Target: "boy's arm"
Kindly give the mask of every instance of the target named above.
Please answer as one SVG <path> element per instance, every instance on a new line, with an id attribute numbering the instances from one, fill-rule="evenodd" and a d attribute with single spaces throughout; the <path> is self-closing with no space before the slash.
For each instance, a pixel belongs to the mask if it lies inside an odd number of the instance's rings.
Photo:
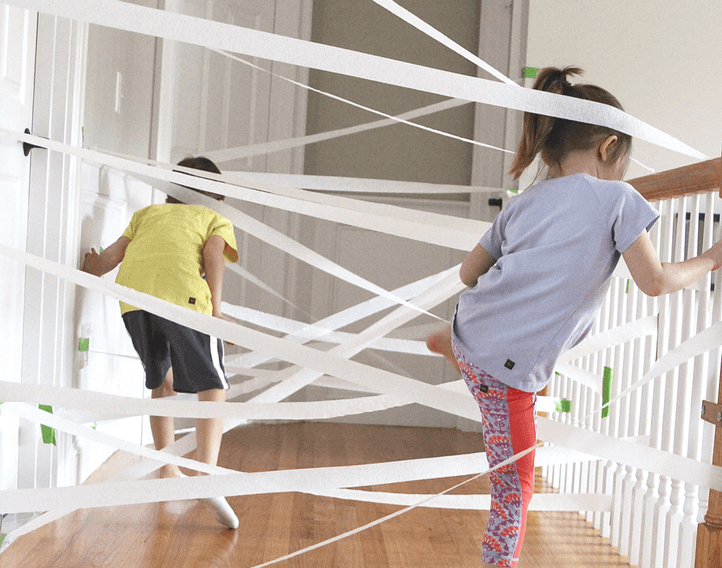
<path id="1" fill-rule="evenodd" d="M 206 242 L 202 250 L 203 265 L 206 277 L 206 281 L 211 291 L 211 298 L 213 309 L 213 316 L 223 318 L 221 305 L 222 299 L 223 284 L 225 267 L 224 250 L 226 246 L 226 242 L 220 235 L 212 235 Z"/>
<path id="2" fill-rule="evenodd" d="M 97 276 L 101 276 L 113 270 L 123 259 L 128 245 L 131 240 L 126 237 L 120 237 L 118 240 L 99 254 L 93 249 L 85 255 L 83 270 L 84 271 Z"/>

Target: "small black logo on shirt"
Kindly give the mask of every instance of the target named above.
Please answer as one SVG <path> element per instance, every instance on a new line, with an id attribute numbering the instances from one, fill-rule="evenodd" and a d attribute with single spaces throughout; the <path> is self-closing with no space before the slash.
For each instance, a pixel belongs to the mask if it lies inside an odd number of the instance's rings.
<path id="1" fill-rule="evenodd" d="M 189 304 L 194 304 L 196 303 L 196 299 L 192 297 L 190 297 L 189 300 Z"/>
<path id="2" fill-rule="evenodd" d="M 483 393 L 488 393 L 489 389 L 489 386 L 487 385 L 480 385 L 480 391 Z"/>
<path id="3" fill-rule="evenodd" d="M 508 369 L 510 370 L 514 368 L 515 364 L 515 362 L 509 359 L 508 358 L 504 366 Z"/>

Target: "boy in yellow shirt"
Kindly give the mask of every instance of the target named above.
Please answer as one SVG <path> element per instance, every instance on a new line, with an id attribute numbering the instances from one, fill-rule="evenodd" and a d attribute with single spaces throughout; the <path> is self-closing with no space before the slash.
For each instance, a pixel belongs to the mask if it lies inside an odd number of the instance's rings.
<path id="1" fill-rule="evenodd" d="M 116 283 L 197 311 L 224 319 L 221 306 L 225 261 L 237 262 L 238 255 L 233 226 L 226 218 L 203 206 L 185 205 L 169 196 L 165 204 L 149 206 L 136 212 L 122 237 L 99 254 L 93 249 L 85 256 L 84 271 L 101 276 L 121 264 Z M 223 366 L 223 341 L 121 302 L 122 318 L 146 372 L 146 387 L 152 390 L 152 398 L 172 396 L 178 392 L 197 393 L 200 401 L 225 401 L 228 384 Z M 196 419 L 197 460 L 216 466 L 223 430 L 223 419 Z M 156 449 L 160 450 L 176 441 L 173 417 L 150 416 L 150 423 Z M 222 496 L 202 500 L 205 505 L 214 512 L 219 522 L 233 529 L 238 528 L 238 518 Z M 178 165 L 216 173 L 221 173 L 211 160 L 199 157 L 182 160 Z M 161 477 L 179 477 L 181 473 L 177 466 L 167 463 L 161 470 Z M 224 196 L 196 190 L 221 201 Z"/>

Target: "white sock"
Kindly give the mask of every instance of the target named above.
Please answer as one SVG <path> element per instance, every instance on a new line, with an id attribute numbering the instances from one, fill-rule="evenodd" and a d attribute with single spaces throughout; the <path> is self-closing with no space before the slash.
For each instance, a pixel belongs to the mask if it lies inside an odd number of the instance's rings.
<path id="1" fill-rule="evenodd" d="M 233 510 L 227 502 L 224 497 L 213 497 L 209 498 L 204 498 L 200 499 L 201 503 L 210 511 L 213 513 L 218 522 L 231 529 L 237 529 L 239 525 L 239 521 Z M 181 472 L 181 477 L 188 477 L 187 475 Z"/>
<path id="2" fill-rule="evenodd" d="M 239 521 L 233 510 L 227 502 L 224 497 L 212 497 L 201 499 L 201 501 L 215 516 L 218 522 L 231 529 L 237 529 L 239 525 Z"/>

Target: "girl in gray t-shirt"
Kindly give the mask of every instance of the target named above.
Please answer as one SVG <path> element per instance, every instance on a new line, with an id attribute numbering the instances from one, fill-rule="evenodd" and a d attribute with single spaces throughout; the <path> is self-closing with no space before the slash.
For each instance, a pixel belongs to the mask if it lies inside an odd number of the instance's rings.
<path id="1" fill-rule="evenodd" d="M 621 181 L 631 152 L 631 136 L 605 127 L 525 113 L 523 133 L 510 173 L 517 179 L 539 153 L 548 171 L 548 178 L 511 200 L 461 265 L 460 278 L 470 288 L 461 295 L 451 326 L 426 338 L 429 349 L 442 354 L 461 374 L 481 409 L 486 454 L 491 467 L 537 445 L 534 418 L 535 393 L 548 383 L 559 355 L 582 340 L 591 329 L 620 256 L 624 259 L 637 286 L 648 295 L 666 294 L 685 288 L 722 264 L 722 246 L 720 242 L 698 257 L 679 263 L 660 263 L 647 232 L 659 215 L 633 187 Z M 526 523 L 526 513 L 534 488 L 534 451 L 491 473 L 492 503 L 481 556 L 485 566 L 514 567 L 519 557 Z M 578 68 L 546 68 L 539 73 L 533 88 L 622 108 L 616 98 L 598 86 L 568 83 L 568 75 L 582 74 Z"/>

